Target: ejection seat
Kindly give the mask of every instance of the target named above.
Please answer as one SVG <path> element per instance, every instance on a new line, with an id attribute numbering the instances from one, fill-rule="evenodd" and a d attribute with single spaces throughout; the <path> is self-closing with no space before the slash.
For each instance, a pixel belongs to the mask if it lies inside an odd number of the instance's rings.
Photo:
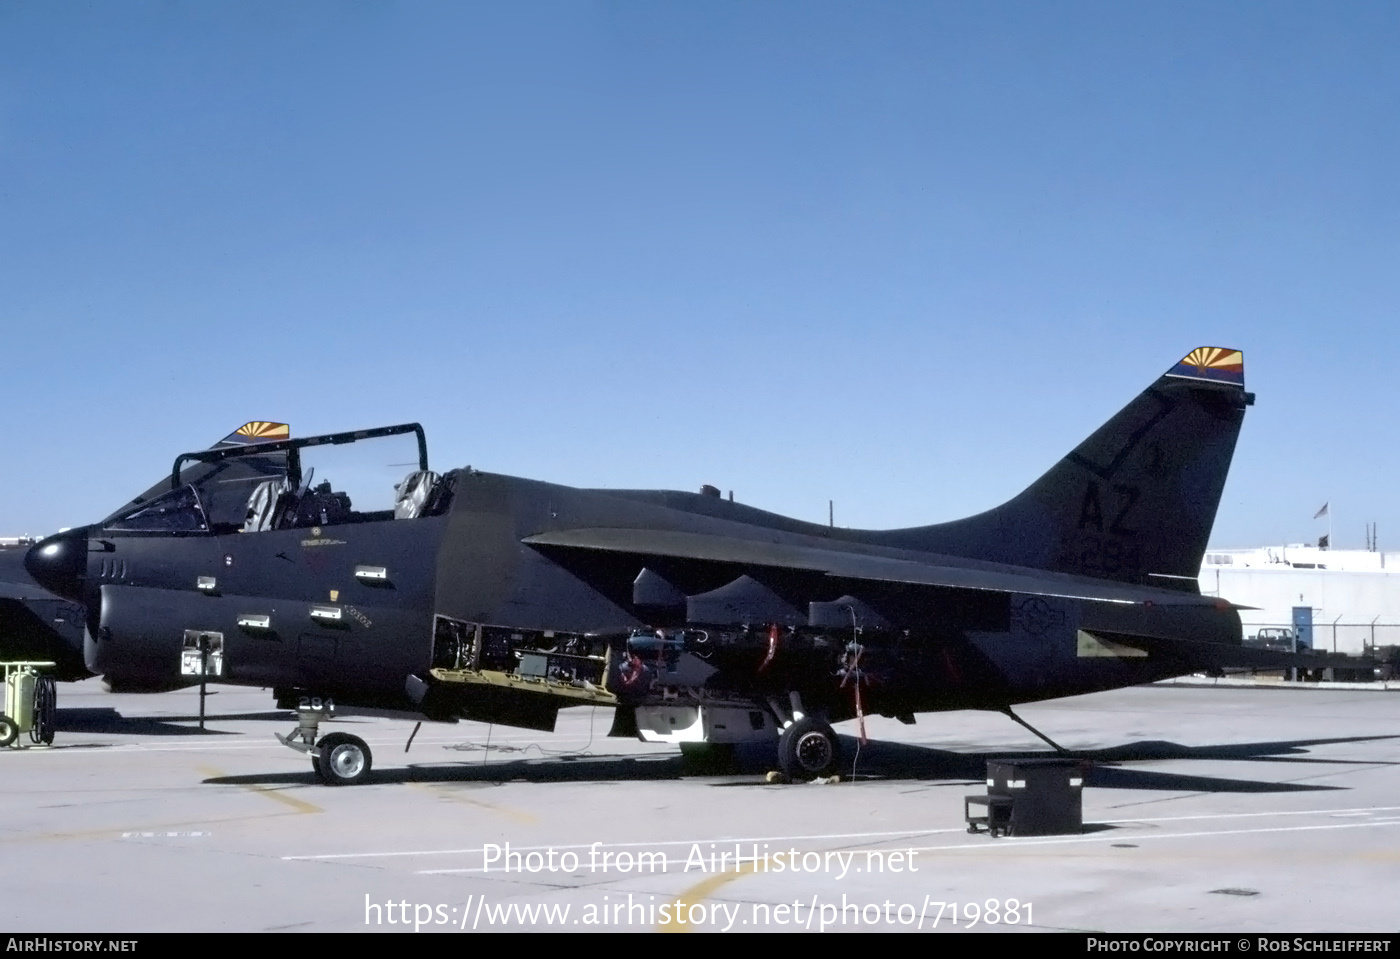
<path id="1" fill-rule="evenodd" d="M 274 528 L 281 509 L 285 503 L 285 499 L 290 493 L 290 485 L 284 477 L 263 481 L 256 486 L 249 499 L 242 532 L 260 532 L 270 530 Z"/>
<path id="2" fill-rule="evenodd" d="M 414 519 L 422 515 L 440 481 L 440 477 L 435 471 L 419 470 L 411 473 L 395 487 L 396 493 L 394 511 L 394 519 Z"/>

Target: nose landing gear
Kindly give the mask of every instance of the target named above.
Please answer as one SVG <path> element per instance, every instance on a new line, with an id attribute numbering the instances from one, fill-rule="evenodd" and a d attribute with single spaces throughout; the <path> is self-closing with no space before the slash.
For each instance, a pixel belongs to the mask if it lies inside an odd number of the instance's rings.
<path id="1" fill-rule="evenodd" d="M 313 769 L 319 779 L 327 785 L 352 785 L 361 783 L 368 779 L 372 766 L 372 753 L 366 742 L 358 737 L 345 733 L 331 733 L 317 740 L 320 721 L 334 717 L 334 704 L 332 700 L 318 697 L 300 697 L 297 707 L 298 727 L 286 736 L 275 734 L 277 739 L 285 746 L 310 756 Z"/>
<path id="2" fill-rule="evenodd" d="M 372 763 L 371 751 L 366 743 L 358 737 L 343 733 L 333 733 L 324 737 L 318 744 L 319 756 L 313 760 L 313 766 L 324 783 L 331 785 L 352 785 L 362 782 L 368 777 Z"/>

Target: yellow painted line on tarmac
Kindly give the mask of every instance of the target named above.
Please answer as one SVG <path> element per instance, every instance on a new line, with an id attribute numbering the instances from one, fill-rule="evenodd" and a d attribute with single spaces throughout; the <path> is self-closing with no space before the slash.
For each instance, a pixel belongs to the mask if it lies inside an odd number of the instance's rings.
<path id="1" fill-rule="evenodd" d="M 307 814 L 324 813 L 323 808 L 284 793 L 270 787 L 239 783 L 241 788 L 283 804 L 299 813 Z M 199 766 L 198 771 L 213 778 L 225 778 L 229 773 L 207 766 Z"/>
<path id="2" fill-rule="evenodd" d="M 690 907 L 699 903 L 725 885 L 755 870 L 757 863 L 749 862 L 742 865 L 735 871 L 728 871 L 711 876 L 682 892 L 670 905 L 669 919 L 657 924 L 657 932 L 681 933 L 693 931 L 690 922 L 676 922 L 674 918 L 682 915 L 682 909 L 688 915 Z"/>
<path id="3" fill-rule="evenodd" d="M 472 798 L 461 794 L 460 790 L 447 789 L 423 783 L 408 783 L 411 787 L 426 791 L 440 798 L 469 805 L 505 816 L 523 824 L 532 825 L 538 824 L 539 818 L 532 813 Z"/>

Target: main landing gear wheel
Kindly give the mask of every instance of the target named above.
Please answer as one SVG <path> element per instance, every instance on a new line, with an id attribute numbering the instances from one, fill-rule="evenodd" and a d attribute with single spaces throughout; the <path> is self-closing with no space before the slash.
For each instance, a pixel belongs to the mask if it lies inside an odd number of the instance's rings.
<path id="1" fill-rule="evenodd" d="M 778 745 L 779 764 L 783 773 L 794 781 L 807 781 L 835 774 L 840 764 L 840 746 L 834 731 L 827 723 L 808 715 L 796 721 L 781 732 Z"/>
<path id="2" fill-rule="evenodd" d="M 327 785 L 353 785 L 367 780 L 372 764 L 371 751 L 366 743 L 358 737 L 343 733 L 331 733 L 321 739 L 317 746 L 320 756 L 313 760 L 313 768 Z"/>
<path id="3" fill-rule="evenodd" d="M 6 747 L 12 744 L 18 738 L 18 725 L 13 719 L 6 715 L 0 714 L 0 747 Z"/>

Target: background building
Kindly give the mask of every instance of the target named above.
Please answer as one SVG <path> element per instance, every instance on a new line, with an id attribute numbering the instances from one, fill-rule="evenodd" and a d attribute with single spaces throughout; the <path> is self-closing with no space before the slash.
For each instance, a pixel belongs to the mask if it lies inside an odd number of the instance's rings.
<path id="1" fill-rule="evenodd" d="M 1359 654 L 1371 645 L 1400 646 L 1400 553 L 1357 550 L 1330 550 L 1302 544 L 1234 550 L 1212 550 L 1205 555 L 1199 581 L 1202 594 L 1221 597 L 1253 609 L 1240 610 L 1246 638 L 1256 637 L 1261 629 L 1294 629 L 1296 609 L 1310 610 L 1314 648 Z"/>

